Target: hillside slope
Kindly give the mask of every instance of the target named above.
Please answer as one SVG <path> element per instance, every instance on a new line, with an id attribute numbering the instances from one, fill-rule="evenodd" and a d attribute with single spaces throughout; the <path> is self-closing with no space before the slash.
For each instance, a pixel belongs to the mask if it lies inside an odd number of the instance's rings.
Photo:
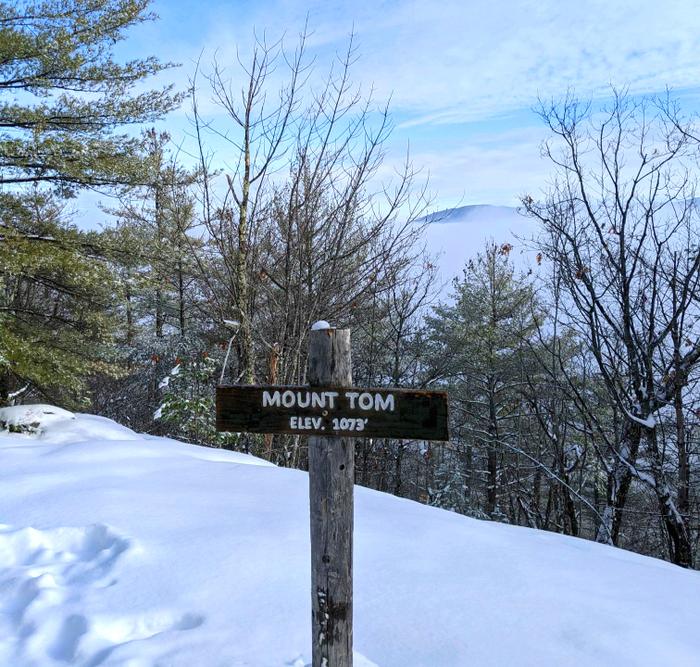
<path id="1" fill-rule="evenodd" d="M 94 666 L 302 667 L 310 662 L 310 614 L 307 476 L 304 472 L 273 467 L 255 458 L 137 434 L 103 418 L 65 413 L 48 415 L 39 407 L 32 418 L 15 409 L 13 423 L 39 423 L 39 434 L 0 434 L 0 665 L 11 667 L 68 665 Z M 577 539 L 471 519 L 358 487 L 356 491 L 355 574 L 355 627 L 356 667 L 373 663 L 381 667 L 442 667 L 504 665 L 698 665 L 700 636 L 695 629 L 700 612 L 700 576 L 662 562 Z"/>

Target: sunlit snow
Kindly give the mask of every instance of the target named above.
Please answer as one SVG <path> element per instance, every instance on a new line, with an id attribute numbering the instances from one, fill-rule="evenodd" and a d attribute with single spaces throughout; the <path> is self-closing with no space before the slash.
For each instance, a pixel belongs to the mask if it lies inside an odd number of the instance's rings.
<path id="1" fill-rule="evenodd" d="M 310 663 L 310 594 L 307 474 L 301 471 L 278 468 L 251 456 L 137 434 L 100 416 L 76 415 L 44 406 L 12 410 L 41 417 L 40 434 L 0 433 L 0 517 L 0 665 L 11 667 L 101 666 L 302 667 Z M 697 665 L 700 637 L 695 628 L 700 612 L 700 576 L 667 563 L 578 539 L 472 519 L 357 487 L 355 527 L 355 627 L 356 667 L 444 667 L 522 665 Z"/>

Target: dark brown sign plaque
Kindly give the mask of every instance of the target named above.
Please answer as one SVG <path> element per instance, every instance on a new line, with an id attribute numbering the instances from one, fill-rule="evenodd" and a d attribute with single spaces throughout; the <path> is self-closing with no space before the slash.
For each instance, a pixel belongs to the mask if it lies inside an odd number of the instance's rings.
<path id="1" fill-rule="evenodd" d="M 216 406 L 216 426 L 218 431 L 336 436 L 354 436 L 362 438 L 386 438 L 443 441 L 449 440 L 447 394 L 443 392 L 400 389 L 388 389 L 294 386 L 229 385 L 217 387 Z"/>

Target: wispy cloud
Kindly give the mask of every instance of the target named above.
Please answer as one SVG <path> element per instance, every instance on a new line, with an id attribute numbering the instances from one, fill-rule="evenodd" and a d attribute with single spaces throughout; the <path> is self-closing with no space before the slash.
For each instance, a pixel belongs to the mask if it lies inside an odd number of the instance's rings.
<path id="1" fill-rule="evenodd" d="M 298 33 L 307 17 L 314 32 L 309 43 L 321 62 L 343 47 L 351 30 L 355 30 L 361 55 L 355 74 L 362 82 L 373 84 L 380 98 L 392 97 L 395 109 L 415 116 L 413 123 L 459 122 L 474 120 L 505 110 L 529 107 L 537 96 L 558 96 L 569 86 L 586 96 L 606 95 L 610 84 L 629 86 L 632 92 L 658 91 L 665 87 L 688 88 L 700 85 L 700 14 L 696 0 L 632 0 L 573 2 L 558 0 L 469 0 L 443 0 L 436 2 L 410 0 L 364 3 L 354 1 L 314 2 L 280 0 L 262 3 L 242 13 L 243 22 L 221 6 L 213 16 L 218 16 L 207 43 L 214 44 L 228 34 L 228 44 L 245 42 L 254 26 L 273 35 Z"/>
<path id="2" fill-rule="evenodd" d="M 380 100 L 391 97 L 394 109 L 406 115 L 409 125 L 466 122 L 486 118 L 493 114 L 531 106 L 537 96 L 558 96 L 570 86 L 583 96 L 606 96 L 610 85 L 628 86 L 632 92 L 661 91 L 666 85 L 679 90 L 700 86 L 700 14 L 696 0 L 590 0 L 577 3 L 559 0 L 440 0 L 389 0 L 365 3 L 354 0 L 269 0 L 265 2 L 212 2 L 200 7 L 186 0 L 161 0 L 155 4 L 164 21 L 146 29 L 142 43 L 167 58 L 183 62 L 182 79 L 186 79 L 202 49 L 206 49 L 206 63 L 218 50 L 220 61 L 234 63 L 237 49 L 244 53 L 250 48 L 254 30 L 274 40 L 283 35 L 291 45 L 307 20 L 311 33 L 307 44 L 322 74 L 337 52 L 345 49 L 350 32 L 355 31 L 359 56 L 354 77 L 367 88 L 373 86 Z"/>
<path id="3" fill-rule="evenodd" d="M 411 153 L 413 164 L 423 166 L 423 175 L 429 175 L 430 190 L 438 195 L 436 203 L 438 208 L 477 203 L 488 203 L 514 206 L 519 205 L 520 197 L 526 194 L 538 195 L 547 182 L 550 172 L 550 164 L 540 157 L 540 145 L 545 136 L 544 129 L 539 127 L 525 127 L 520 129 L 496 130 L 491 132 L 465 133 L 463 137 L 437 142 L 420 142 Z M 400 154 L 398 150 L 389 150 L 389 158 L 382 172 L 389 174 L 393 164 L 392 156 Z"/>
<path id="4" fill-rule="evenodd" d="M 549 166 L 539 159 L 539 145 L 544 135 L 533 116 L 516 112 L 533 107 L 538 97 L 559 99 L 570 87 L 582 98 L 606 98 L 612 85 L 629 88 L 632 93 L 659 92 L 667 86 L 685 92 L 685 100 L 696 110 L 700 105 L 696 94 L 700 89 L 700 13 L 696 0 L 584 0 L 577 3 L 565 0 L 439 0 L 377 0 L 369 3 L 356 0 L 284 0 L 248 1 L 212 0 L 204 6 L 189 0 L 156 0 L 155 7 L 164 20 L 144 27 L 133 48 L 181 62 L 180 88 L 185 88 L 196 60 L 204 48 L 203 65 L 208 68 L 216 51 L 220 63 L 234 65 L 237 51 L 245 58 L 251 46 L 254 30 L 274 40 L 285 34 L 285 42 L 291 46 L 307 20 L 311 33 L 308 41 L 309 57 L 316 59 L 319 85 L 334 58 L 347 47 L 349 34 L 354 31 L 358 50 L 352 78 L 366 90 L 374 89 L 377 100 L 391 99 L 398 127 L 387 154 L 386 174 L 404 157 L 406 142 L 410 139 L 413 161 L 430 171 L 432 186 L 444 205 L 479 202 L 514 204 L 523 192 L 537 193 L 546 180 Z M 217 110 L 204 93 L 199 102 L 205 114 L 215 116 Z M 187 127 L 183 116 L 170 121 L 173 127 Z"/>

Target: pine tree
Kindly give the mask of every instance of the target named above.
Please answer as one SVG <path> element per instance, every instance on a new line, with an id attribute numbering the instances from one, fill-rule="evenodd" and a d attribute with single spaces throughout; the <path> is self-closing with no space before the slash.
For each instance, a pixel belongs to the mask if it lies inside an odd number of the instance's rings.
<path id="1" fill-rule="evenodd" d="M 159 387 L 163 392 L 163 400 L 154 417 L 164 423 L 167 432 L 180 439 L 200 444 L 231 448 L 238 442 L 238 434 L 217 432 L 215 422 L 215 402 L 214 391 L 219 363 L 206 353 L 194 354 L 188 359 L 177 359 L 177 364 L 161 381 Z"/>
<path id="2" fill-rule="evenodd" d="M 432 375 L 450 383 L 453 403 L 453 429 L 463 451 L 465 490 L 465 501 L 476 496 L 468 486 L 475 483 L 482 460 L 486 469 L 484 509 L 487 515 L 494 518 L 502 516 L 503 510 L 500 506 L 504 459 L 515 433 L 520 404 L 519 388 L 522 384 L 522 356 L 524 352 L 524 342 L 534 329 L 533 290 L 531 285 L 518 279 L 509 258 L 510 246 L 489 244 L 485 252 L 469 262 L 461 279 L 454 282 L 454 303 L 435 308 L 435 316 L 431 318 L 430 352 L 433 362 Z M 465 507 L 464 511 L 473 512 L 475 508 Z"/>
<path id="3" fill-rule="evenodd" d="M 119 198 L 119 206 L 106 210 L 117 219 L 117 224 L 103 232 L 103 237 L 111 248 L 116 282 L 116 318 L 115 345 L 125 373 L 114 383 L 102 377 L 95 386 L 99 413 L 127 421 L 138 430 L 161 430 L 161 422 L 154 422 L 152 416 L 162 399 L 157 385 L 177 358 L 190 358 L 192 354 L 219 348 L 223 341 L 212 329 L 212 322 L 200 312 L 204 299 L 200 274 L 208 265 L 205 253 L 201 253 L 203 242 L 197 235 L 192 188 L 198 174 L 181 168 L 169 151 L 169 135 L 150 129 L 143 133 L 140 149 L 148 171 L 148 183 L 126 189 Z"/>
<path id="4" fill-rule="evenodd" d="M 65 194 L 73 194 L 78 187 L 132 183 L 142 175 L 136 149 L 139 139 L 116 133 L 119 128 L 137 123 L 149 122 L 171 109 L 178 101 L 169 88 L 134 93 L 137 84 L 167 67 L 153 58 L 137 59 L 121 64 L 113 58 L 113 45 L 123 39 L 127 30 L 154 16 L 146 11 L 150 0 L 46 0 L 42 2 L 0 2 L 0 140 L 0 184 L 51 183 Z"/>
<path id="5" fill-rule="evenodd" d="M 140 319 L 149 323 L 156 338 L 161 339 L 174 329 L 179 336 L 186 336 L 190 327 L 193 307 L 194 285 L 199 268 L 194 254 L 203 244 L 195 234 L 194 198 L 190 190 L 198 177 L 198 172 L 186 170 L 179 166 L 168 150 L 170 138 L 167 133 L 158 133 L 152 128 L 143 134 L 139 149 L 148 174 L 146 184 L 126 190 L 118 208 L 108 211 L 118 218 L 118 237 L 132 242 L 132 256 L 126 260 L 132 268 L 130 280 L 135 279 L 140 305 Z M 124 297 L 136 297 L 125 289 Z M 127 300 L 127 320 L 129 305 Z"/>
<path id="6" fill-rule="evenodd" d="M 112 280 L 109 268 L 100 255 L 98 237 L 94 234 L 82 233 L 63 219 L 64 204 L 51 194 L 36 191 L 21 197 L 5 194 L 0 197 L 2 220 L 0 224 L 0 241 L 3 251 L 0 255 L 0 377 L 6 378 L 0 399 L 7 397 L 10 374 L 17 385 L 30 387 L 47 397 L 66 403 L 74 401 L 83 394 L 85 375 L 100 371 L 115 371 L 109 361 L 108 339 L 111 326 L 109 312 Z"/>
<path id="7" fill-rule="evenodd" d="M 109 359 L 101 345 L 107 341 L 109 298 L 112 287 L 104 260 L 106 252 L 96 234 L 84 234 L 71 226 L 67 210 L 61 200 L 75 195 L 83 187 L 109 187 L 143 181 L 148 169 L 138 153 L 138 139 L 119 132 L 120 128 L 158 118 L 179 101 L 168 88 L 135 93 L 135 86 L 166 67 L 153 58 L 137 59 L 121 64 L 113 57 L 113 47 L 131 27 L 154 17 L 147 11 L 149 0 L 46 0 L 42 2 L 0 3 L 0 182 L 5 188 L 0 215 L 0 404 L 6 401 L 11 388 L 21 383 L 65 403 L 83 397 L 86 377 Z"/>

